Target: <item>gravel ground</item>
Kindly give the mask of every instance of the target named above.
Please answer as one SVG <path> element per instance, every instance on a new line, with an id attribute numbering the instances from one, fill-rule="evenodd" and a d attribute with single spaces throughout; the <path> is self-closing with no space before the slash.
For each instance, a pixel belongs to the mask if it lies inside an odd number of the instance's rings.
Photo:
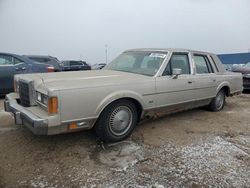
<path id="1" fill-rule="evenodd" d="M 250 187 L 250 95 L 244 94 L 239 96 L 226 99 L 227 103 L 223 111 L 215 113 L 201 109 L 197 109 L 170 115 L 160 115 L 156 118 L 143 121 L 135 130 L 132 136 L 125 141 L 112 144 L 102 144 L 91 131 L 53 136 L 35 136 L 25 128 L 15 126 L 11 117 L 8 113 L 0 112 L 0 187 L 59 187 L 152 187 Z M 0 105 L 0 111 L 4 108 L 2 99 Z"/>

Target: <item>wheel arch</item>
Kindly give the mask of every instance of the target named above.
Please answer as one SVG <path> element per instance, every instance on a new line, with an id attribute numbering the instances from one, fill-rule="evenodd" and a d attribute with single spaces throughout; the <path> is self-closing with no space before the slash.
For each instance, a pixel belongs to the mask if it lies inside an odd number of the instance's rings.
<path id="1" fill-rule="evenodd" d="M 143 101 L 142 96 L 134 92 L 128 91 L 124 91 L 122 92 L 116 92 L 111 94 L 104 98 L 98 106 L 96 110 L 96 115 L 99 117 L 102 112 L 105 108 L 111 104 L 120 100 L 128 100 L 135 104 L 136 107 L 138 112 L 138 120 L 140 119 L 143 112 L 145 108 L 145 104 Z"/>
<path id="2" fill-rule="evenodd" d="M 216 93 L 218 93 L 222 88 L 225 92 L 227 97 L 230 96 L 230 91 L 231 93 L 230 88 L 230 84 L 228 82 L 224 82 L 222 83 L 218 86 L 217 91 Z"/>

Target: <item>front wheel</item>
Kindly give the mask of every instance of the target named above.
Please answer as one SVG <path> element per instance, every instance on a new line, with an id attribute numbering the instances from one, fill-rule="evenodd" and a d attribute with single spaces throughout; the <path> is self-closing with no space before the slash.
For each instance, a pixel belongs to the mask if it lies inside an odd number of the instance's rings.
<path id="1" fill-rule="evenodd" d="M 95 127 L 95 131 L 100 139 L 106 142 L 114 142 L 123 140 L 131 134 L 134 128 L 137 123 L 138 115 L 136 107 L 133 103 L 128 100 L 121 100 L 112 103 L 104 109 L 99 118 Z"/>
<path id="2" fill-rule="evenodd" d="M 225 99 L 226 95 L 224 90 L 220 90 L 217 94 L 216 96 L 211 102 L 209 106 L 209 108 L 210 110 L 215 112 L 218 111 L 222 110 L 224 107 L 225 103 Z"/>

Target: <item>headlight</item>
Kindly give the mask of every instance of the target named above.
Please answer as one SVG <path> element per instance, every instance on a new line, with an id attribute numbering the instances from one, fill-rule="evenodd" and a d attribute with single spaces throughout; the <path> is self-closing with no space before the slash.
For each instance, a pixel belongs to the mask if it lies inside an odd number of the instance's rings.
<path id="1" fill-rule="evenodd" d="M 37 92 L 37 101 L 42 104 L 46 106 L 47 108 L 48 104 L 48 96 L 39 92 Z"/>
<path id="2" fill-rule="evenodd" d="M 39 103 L 44 106 L 45 106 L 49 114 L 54 114 L 58 112 L 58 101 L 57 97 L 50 97 L 46 95 L 39 92 L 37 92 L 37 99 L 38 103 Z"/>

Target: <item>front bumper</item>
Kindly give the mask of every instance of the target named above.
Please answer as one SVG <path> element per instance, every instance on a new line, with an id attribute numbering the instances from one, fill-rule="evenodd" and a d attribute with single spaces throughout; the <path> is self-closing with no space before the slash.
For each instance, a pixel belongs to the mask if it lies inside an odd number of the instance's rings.
<path id="1" fill-rule="evenodd" d="M 10 112 L 13 114 L 15 121 L 16 124 L 19 125 L 24 125 L 34 133 L 34 134 L 39 135 L 47 135 L 48 133 L 48 120 L 40 118 L 29 111 L 24 107 L 18 104 L 17 99 L 18 99 L 18 95 L 15 93 L 11 93 L 7 95 L 4 103 L 4 107 L 6 112 Z"/>

